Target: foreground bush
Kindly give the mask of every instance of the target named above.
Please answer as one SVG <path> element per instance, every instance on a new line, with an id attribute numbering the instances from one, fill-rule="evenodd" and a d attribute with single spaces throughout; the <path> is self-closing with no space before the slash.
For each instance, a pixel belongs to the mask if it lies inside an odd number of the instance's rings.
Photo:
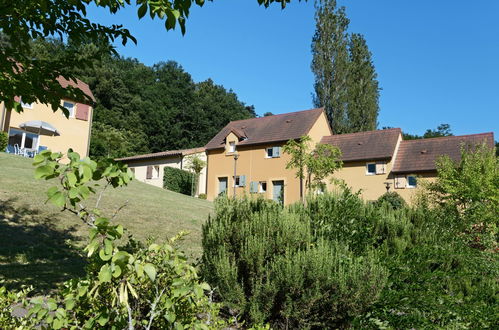
<path id="1" fill-rule="evenodd" d="M 112 329 L 149 329 L 180 328 L 199 329 L 218 328 L 219 324 L 217 305 L 211 303 L 207 295 L 211 288 L 199 280 L 195 269 L 187 261 L 184 255 L 174 245 L 178 237 L 163 245 L 151 244 L 147 247 L 132 240 L 125 246 L 118 244 L 124 233 L 122 225 L 114 225 L 109 217 L 104 217 L 99 210 L 100 195 L 95 206 L 86 205 L 88 198 L 99 189 L 100 185 L 116 187 L 126 185 L 132 177 L 126 166 L 109 161 L 95 162 L 89 159 L 80 159 L 78 154 L 70 151 L 67 156 L 70 162 L 66 165 L 60 163 L 61 154 L 44 151 L 35 157 L 34 163 L 37 167 L 35 174 L 36 178 L 52 179 L 61 184 L 48 189 L 48 200 L 62 209 L 73 213 L 83 222 L 89 226 L 89 242 L 85 249 L 88 257 L 87 275 L 83 278 L 70 280 L 50 297 L 40 297 L 28 300 L 23 293 L 7 292 L 0 287 L 0 328 L 12 328 L 21 324 L 29 328 L 36 325 L 56 329 L 64 328 L 81 329 L 107 328 Z M 29 310 L 25 317 L 13 317 L 12 310 L 18 303 Z"/>
<path id="2" fill-rule="evenodd" d="M 8 145 L 8 134 L 6 132 L 0 131 L 0 152 L 4 152 L 6 149 Z"/>
<path id="3" fill-rule="evenodd" d="M 401 209 L 407 206 L 407 205 L 404 199 L 396 192 L 386 192 L 386 193 L 379 197 L 376 203 L 380 206 L 385 203 L 394 209 Z"/>
<path id="4" fill-rule="evenodd" d="M 346 327 L 355 316 L 366 311 L 371 304 L 376 301 L 385 283 L 387 274 L 374 253 L 366 252 L 362 257 L 354 255 L 346 245 L 323 239 L 313 234 L 310 221 L 299 212 L 290 211 L 273 202 L 258 200 L 254 201 L 219 198 L 216 204 L 216 215 L 208 220 L 203 229 L 203 253 L 202 274 L 216 289 L 224 303 L 229 307 L 232 313 L 251 323 L 271 322 L 274 326 L 291 328 L 302 327 Z"/>

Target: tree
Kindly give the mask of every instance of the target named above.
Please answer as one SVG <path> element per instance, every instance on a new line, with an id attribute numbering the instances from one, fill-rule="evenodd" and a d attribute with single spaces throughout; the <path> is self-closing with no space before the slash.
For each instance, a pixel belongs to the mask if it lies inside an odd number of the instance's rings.
<path id="1" fill-rule="evenodd" d="M 275 115 L 271 112 L 265 112 L 263 115 L 263 117 L 271 116 Z"/>
<path id="2" fill-rule="evenodd" d="M 199 156 L 200 155 L 192 155 L 188 157 L 187 156 L 186 162 L 187 160 L 187 164 L 186 168 L 194 172 L 196 176 L 195 180 L 193 180 L 194 186 L 193 190 L 194 190 L 193 196 L 194 195 L 198 194 L 199 180 L 200 174 L 205 167 L 206 165 L 206 161 L 202 160 Z"/>
<path id="3" fill-rule="evenodd" d="M 283 151 L 292 156 L 286 165 L 286 169 L 292 168 L 296 169 L 296 176 L 300 181 L 300 199 L 304 200 L 303 180 L 306 179 L 306 188 L 310 191 L 313 189 L 321 189 L 325 186 L 323 181 L 327 176 L 332 174 L 341 167 L 341 161 L 338 160 L 341 156 L 341 151 L 336 147 L 326 144 L 317 144 L 312 151 L 310 144 L 311 140 L 310 136 L 303 136 L 298 140 L 290 140 L 283 146 Z"/>
<path id="4" fill-rule="evenodd" d="M 117 53 L 111 43 L 120 40 L 124 46 L 130 40 L 136 44 L 136 38 L 122 25 L 104 25 L 94 22 L 87 18 L 87 6 L 94 5 L 106 9 L 112 15 L 128 7 L 138 7 L 137 15 L 141 20 L 148 12 L 152 19 L 164 20 L 167 31 L 179 25 L 183 34 L 185 33 L 186 21 L 189 16 L 192 0 L 109 0 L 105 1 L 93 0 L 46 0 L 40 1 L 28 0 L 5 2 L 0 5 L 0 30 L 3 34 L 0 38 L 0 101 L 5 102 L 6 107 L 21 112 L 22 108 L 19 103 L 14 101 L 14 96 L 22 96 L 24 101 L 29 102 L 37 101 L 52 106 L 53 111 L 60 109 L 68 115 L 59 101 L 65 96 L 77 100 L 89 99 L 77 88 L 62 88 L 55 78 L 61 76 L 74 81 L 77 77 L 72 71 L 76 68 L 83 68 L 91 66 L 92 60 L 100 58 L 106 54 Z M 42 60 L 34 56 L 31 40 L 36 39 L 44 40 L 56 36 L 70 41 L 70 47 L 59 57 Z M 91 53 L 82 53 L 74 52 L 82 45 L 90 43 L 100 46 Z M 280 2 L 283 9 L 290 0 L 258 0 L 259 4 L 267 7 L 274 2 Z M 195 0 L 198 6 L 204 5 L 204 0 Z"/>
<path id="5" fill-rule="evenodd" d="M 449 124 L 440 124 L 435 130 L 431 129 L 427 129 L 425 133 L 421 136 L 416 134 L 404 133 L 403 132 L 403 136 L 404 140 L 410 140 L 428 138 L 442 137 L 449 136 L 453 136 L 451 129 Z"/>
<path id="6" fill-rule="evenodd" d="M 352 34 L 350 39 L 349 52 L 349 61 L 348 84 L 347 88 L 348 92 L 348 100 L 347 109 L 349 132 L 357 132 L 375 130 L 377 126 L 377 119 L 379 111 L 379 91 L 380 89 L 378 85 L 377 76 L 372 59 L 372 55 L 368 48 L 365 40 L 363 36 L 359 34 Z"/>
<path id="7" fill-rule="evenodd" d="M 313 58 L 311 67 L 315 77 L 313 101 L 316 107 L 324 107 L 334 133 L 338 134 L 371 130 L 377 128 L 377 118 L 379 110 L 379 89 L 375 69 L 365 39 L 359 34 L 348 35 L 347 31 L 349 23 L 344 7 L 336 8 L 336 0 L 317 0 L 315 17 L 316 23 L 316 30 L 312 42 L 312 50 Z"/>
<path id="8" fill-rule="evenodd" d="M 316 107 L 324 107 L 334 133 L 339 134 L 344 133 L 348 131 L 347 112 L 347 103 L 348 55 L 348 37 L 347 30 L 349 21 L 346 16 L 344 7 L 337 9 L 335 0 L 317 0 L 315 5 L 316 9 L 315 17 L 316 23 L 316 30 L 312 42 L 312 50 L 313 58 L 311 67 L 315 77 L 313 101 Z"/>

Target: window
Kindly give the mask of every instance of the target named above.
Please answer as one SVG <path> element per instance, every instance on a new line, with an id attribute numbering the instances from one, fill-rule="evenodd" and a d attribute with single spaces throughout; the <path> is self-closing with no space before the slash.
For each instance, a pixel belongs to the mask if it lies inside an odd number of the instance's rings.
<path id="1" fill-rule="evenodd" d="M 417 180 L 416 176 L 412 175 L 408 175 L 410 176 L 407 176 L 407 188 L 416 188 L 417 186 Z"/>
<path id="2" fill-rule="evenodd" d="M 266 181 L 263 181 L 259 182 L 258 192 L 261 193 L 265 193 L 267 190 L 267 183 Z"/>
<path id="3" fill-rule="evenodd" d="M 64 101 L 63 106 L 65 108 L 69 111 L 69 116 L 70 118 L 74 118 L 75 113 L 74 112 L 74 103 L 66 101 Z"/>
<path id="4" fill-rule="evenodd" d="M 266 148 L 266 158 L 276 158 L 280 157 L 281 149 L 281 147 L 268 147 L 270 148 Z"/>
<path id="5" fill-rule="evenodd" d="M 234 153 L 236 150 L 236 146 L 234 141 L 230 142 L 229 143 L 229 151 L 227 152 Z"/>
<path id="6" fill-rule="evenodd" d="M 158 165 L 156 165 L 155 167 L 154 165 L 153 174 L 153 178 L 158 178 L 160 177 L 159 172 L 160 174 L 160 170 Z"/>
<path id="7" fill-rule="evenodd" d="M 234 178 L 235 186 L 238 187 L 244 187 L 245 185 L 245 176 L 243 175 L 239 176 L 232 177 Z"/>
<path id="8" fill-rule="evenodd" d="M 376 173 L 376 163 L 367 163 L 366 166 L 366 175 L 375 175 Z"/>
<path id="9" fill-rule="evenodd" d="M 33 104 L 31 103 L 25 103 L 22 101 L 22 97 L 21 99 L 21 106 L 24 108 L 29 109 L 33 109 Z"/>

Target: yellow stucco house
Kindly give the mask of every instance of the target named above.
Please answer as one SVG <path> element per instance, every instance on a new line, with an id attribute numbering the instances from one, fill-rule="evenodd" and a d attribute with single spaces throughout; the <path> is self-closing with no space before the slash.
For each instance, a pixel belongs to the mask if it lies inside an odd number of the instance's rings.
<path id="1" fill-rule="evenodd" d="M 313 143 L 327 143 L 338 147 L 342 152 L 343 168 L 334 174 L 335 178 L 341 179 L 355 191 L 360 190 L 363 198 L 367 200 L 375 200 L 387 191 L 397 191 L 406 201 L 410 202 L 418 187 L 418 179 L 423 178 L 431 180 L 436 177 L 436 160 L 442 155 L 447 155 L 458 161 L 460 157 L 460 149 L 462 145 L 476 145 L 484 142 L 493 148 L 494 144 L 493 133 L 404 141 L 401 129 L 397 128 L 339 135 L 333 135 L 323 109 L 308 110 L 265 117 L 230 122 L 205 146 L 208 164 L 206 183 L 207 198 L 212 201 L 220 194 L 231 196 L 260 196 L 289 204 L 300 200 L 300 184 L 293 169 L 285 169 L 290 156 L 283 153 L 281 148 L 289 139 L 298 139 L 304 135 L 310 136 Z M 328 184 L 328 190 L 334 189 L 333 184 Z"/>
<path id="2" fill-rule="evenodd" d="M 116 159 L 127 164 L 128 166 L 133 172 L 137 180 L 162 188 L 163 187 L 164 167 L 171 167 L 180 169 L 189 170 L 191 157 L 197 157 L 206 162 L 206 158 L 205 147 L 200 148 L 196 148 L 180 150 L 173 150 L 155 153 L 145 154 Z M 200 174 L 198 187 L 195 196 L 206 193 L 206 165 Z"/>
<path id="3" fill-rule="evenodd" d="M 282 153 L 282 146 L 291 139 L 298 139 L 302 136 L 309 135 L 314 143 L 318 143 L 324 135 L 332 135 L 325 113 L 322 108 L 309 110 L 289 113 L 265 117 L 234 121 L 225 126 L 206 146 L 208 172 L 206 186 L 208 200 L 213 200 L 219 195 L 224 193 L 230 196 L 257 195 L 289 204 L 300 200 L 300 185 L 293 169 L 286 169 L 286 163 L 290 160 L 289 155 Z"/>
<path id="4" fill-rule="evenodd" d="M 70 85 L 81 90 L 88 98 L 87 103 L 80 103 L 73 100 L 65 99 L 61 104 L 69 110 L 70 115 L 67 119 L 61 110 L 54 112 L 49 105 L 38 103 L 27 104 L 22 102 L 22 97 L 16 97 L 16 101 L 21 102 L 24 111 L 20 113 L 6 109 L 4 102 L 0 103 L 0 129 L 8 133 L 9 139 L 7 151 L 13 153 L 34 153 L 44 149 L 60 152 L 65 152 L 70 148 L 77 152 L 83 157 L 88 156 L 93 112 L 92 105 L 95 99 L 87 84 L 79 80 L 75 82 L 59 77 L 58 80 L 62 87 Z"/>

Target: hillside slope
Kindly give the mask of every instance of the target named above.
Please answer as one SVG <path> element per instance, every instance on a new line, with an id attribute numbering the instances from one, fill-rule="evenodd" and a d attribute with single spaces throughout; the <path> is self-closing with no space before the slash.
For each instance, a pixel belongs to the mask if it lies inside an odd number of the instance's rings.
<path id="1" fill-rule="evenodd" d="M 50 204 L 45 204 L 47 189 L 55 184 L 55 182 L 34 179 L 34 168 L 31 164 L 32 160 L 16 156 L 0 153 L 0 278 L 12 284 L 33 284 L 38 289 L 51 288 L 56 283 L 75 275 L 81 274 L 83 262 L 76 246 L 82 246 L 86 240 L 87 228 L 79 222 L 78 218 L 68 212 L 62 212 L 56 207 Z M 101 206 L 105 215 L 112 215 L 116 209 L 126 203 L 126 207 L 119 212 L 115 220 L 123 225 L 133 237 L 142 240 L 152 237 L 161 242 L 181 231 L 189 232 L 181 246 L 189 255 L 200 256 L 201 226 L 213 209 L 212 203 L 161 189 L 134 180 L 129 186 L 117 189 L 110 188 L 105 192 L 101 201 Z"/>

